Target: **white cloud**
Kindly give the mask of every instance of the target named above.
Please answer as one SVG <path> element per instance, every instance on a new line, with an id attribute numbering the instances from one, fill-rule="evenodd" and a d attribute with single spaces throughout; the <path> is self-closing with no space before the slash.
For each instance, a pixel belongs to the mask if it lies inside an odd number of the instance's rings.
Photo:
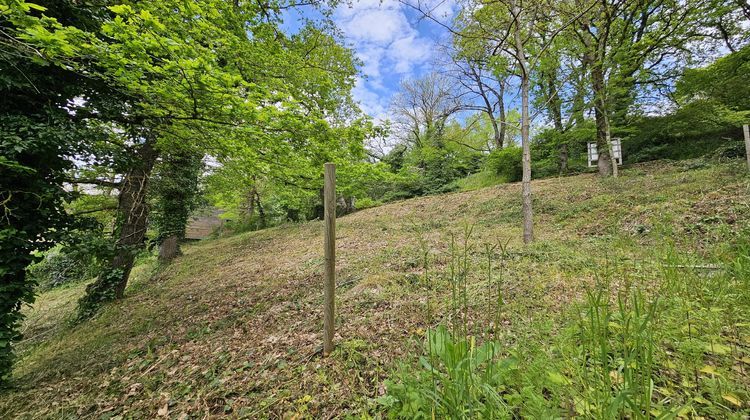
<path id="1" fill-rule="evenodd" d="M 336 11 L 335 19 L 363 63 L 362 71 L 367 79 L 358 81 L 353 93 L 355 98 L 362 104 L 363 110 L 377 119 L 385 118 L 391 97 L 397 87 L 393 77 L 409 77 L 421 72 L 431 59 L 434 49 L 435 40 L 428 35 L 421 34 L 414 23 L 409 20 L 404 6 L 393 0 L 360 0 L 348 6 L 342 6 Z M 454 1 L 430 0 L 436 12 L 452 14 Z"/>
<path id="2" fill-rule="evenodd" d="M 359 78 L 353 90 L 353 94 L 356 99 L 360 101 L 364 112 L 378 120 L 382 120 L 386 119 L 390 98 L 389 96 L 383 95 L 367 87 L 366 83 L 363 79 Z"/>
<path id="3" fill-rule="evenodd" d="M 415 66 L 425 63 L 431 58 L 434 42 L 428 40 L 411 34 L 410 36 L 399 39 L 395 41 L 391 44 L 392 56 L 394 63 L 394 70 L 399 73 L 410 73 Z"/>
<path id="4" fill-rule="evenodd" d="M 406 18 L 398 9 L 366 8 L 368 9 L 361 9 L 346 20 L 343 26 L 345 33 L 350 37 L 359 42 L 383 44 L 391 42 L 407 29 L 411 29 Z"/>

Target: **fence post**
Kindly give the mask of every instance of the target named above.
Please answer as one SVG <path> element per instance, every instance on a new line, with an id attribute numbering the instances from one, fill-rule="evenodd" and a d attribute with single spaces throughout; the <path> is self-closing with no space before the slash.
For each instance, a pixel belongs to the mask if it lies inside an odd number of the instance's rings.
<path id="1" fill-rule="evenodd" d="M 746 124 L 743 127 L 745 144 L 746 156 L 748 168 L 749 171 L 750 169 L 750 125 Z"/>
<path id="2" fill-rule="evenodd" d="M 324 293 L 325 297 L 324 310 L 324 335 L 323 352 L 324 356 L 329 355 L 333 349 L 335 302 L 335 283 L 336 279 L 335 266 L 335 240 L 336 206 L 335 181 L 335 164 L 331 163 L 325 163 L 324 209 L 325 240 L 324 244 L 325 252 L 325 266 Z"/>

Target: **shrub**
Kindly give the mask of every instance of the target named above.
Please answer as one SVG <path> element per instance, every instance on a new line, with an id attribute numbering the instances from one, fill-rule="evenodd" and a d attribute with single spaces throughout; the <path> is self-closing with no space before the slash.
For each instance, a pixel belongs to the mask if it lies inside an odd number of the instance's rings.
<path id="1" fill-rule="evenodd" d="M 493 151 L 488 157 L 486 161 L 486 166 L 488 170 L 502 177 L 508 182 L 516 182 L 521 180 L 522 176 L 522 148 L 515 146 L 513 146 L 498 150 Z"/>
<path id="2" fill-rule="evenodd" d="M 91 265 L 72 255 L 63 251 L 59 246 L 47 252 L 41 261 L 29 267 L 28 272 L 31 279 L 33 279 L 41 290 L 45 290 L 78 280 L 93 276 L 96 274 Z"/>
<path id="3" fill-rule="evenodd" d="M 373 199 L 369 197 L 364 197 L 356 200 L 355 205 L 356 209 L 359 210 L 378 206 L 382 204 L 382 202 Z"/>

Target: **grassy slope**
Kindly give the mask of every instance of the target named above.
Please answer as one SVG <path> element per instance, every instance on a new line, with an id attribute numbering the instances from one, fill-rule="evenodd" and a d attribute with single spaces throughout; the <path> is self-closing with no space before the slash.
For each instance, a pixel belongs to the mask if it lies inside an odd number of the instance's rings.
<path id="1" fill-rule="evenodd" d="M 446 264 L 451 234 L 462 240 L 467 226 L 473 226 L 471 260 L 476 267 L 470 280 L 475 296 L 482 296 L 481 244 L 508 240 L 512 256 L 503 290 L 508 302 L 502 320 L 505 330 L 522 335 L 535 318 L 554 318 L 569 302 L 579 299 L 584 288 L 592 283 L 596 266 L 611 260 L 652 261 L 668 241 L 683 251 L 720 259 L 737 233 L 750 225 L 750 180 L 739 163 L 692 168 L 684 164 L 658 163 L 626 169 L 619 180 L 601 180 L 592 175 L 534 181 L 537 243 L 525 250 L 520 243 L 520 185 L 514 184 L 393 203 L 340 218 L 338 225 L 338 351 L 326 360 L 317 355 L 321 338 L 322 223 L 285 226 L 192 245 L 173 265 L 160 269 L 148 260 L 134 277 L 124 300 L 107 308 L 97 319 L 73 328 L 59 320 L 69 315 L 84 285 L 54 290 L 39 297 L 25 328 L 28 339 L 20 346 L 21 357 L 16 370 L 17 389 L 0 395 L 0 416 L 40 417 L 45 416 L 97 417 L 121 414 L 131 416 L 224 414 L 253 417 L 307 413 L 319 417 L 366 410 L 371 398 L 383 392 L 383 381 L 397 360 L 418 351 L 427 324 L 425 312 L 428 299 L 440 317 L 447 313 L 448 289 L 422 287 L 422 243 L 429 249 L 433 276 L 439 277 Z M 478 302 L 474 313 L 479 320 L 483 311 Z"/>

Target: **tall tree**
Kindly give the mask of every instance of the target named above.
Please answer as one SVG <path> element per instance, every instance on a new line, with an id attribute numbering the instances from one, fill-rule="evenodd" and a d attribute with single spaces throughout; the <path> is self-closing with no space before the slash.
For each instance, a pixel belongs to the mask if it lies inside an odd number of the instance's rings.
<path id="1" fill-rule="evenodd" d="M 63 187 L 67 172 L 73 168 L 72 157 L 88 146 L 88 142 L 101 136 L 98 130 L 79 121 L 67 109 L 68 101 L 89 91 L 106 89 L 102 84 L 77 73 L 73 63 L 60 57 L 80 50 L 80 44 L 88 38 L 79 28 L 43 18 L 42 13 L 56 14 L 65 22 L 74 22 L 80 27 L 96 27 L 98 19 L 95 11 L 78 9 L 71 1 L 52 2 L 49 9 L 22 1 L 13 1 L 0 7 L 0 165 L 0 388 L 8 383 L 13 360 L 13 344 L 21 338 L 18 328 L 23 318 L 21 306 L 34 300 L 34 284 L 26 275 L 26 267 L 39 259 L 38 252 L 51 248 L 77 221 L 65 212 L 64 204 L 76 195 Z"/>
<path id="2" fill-rule="evenodd" d="M 495 149 L 501 149 L 505 146 L 507 128 L 505 96 L 509 75 L 496 70 L 507 68 L 507 66 L 500 66 L 495 62 L 497 58 L 492 56 L 490 46 L 482 40 L 454 37 L 454 51 L 448 52 L 451 62 L 447 73 L 455 79 L 458 86 L 458 94 L 465 110 L 479 111 L 485 114 L 493 131 L 493 145 Z M 470 22 L 459 16 L 456 21 L 461 25 Z"/>
<path id="3" fill-rule="evenodd" d="M 401 89 L 395 97 L 391 106 L 396 117 L 395 127 L 404 142 L 418 148 L 440 141 L 448 118 L 461 109 L 461 104 L 456 98 L 454 82 L 446 76 L 433 72 L 421 78 L 404 80 L 401 84 Z"/>
<path id="4" fill-rule="evenodd" d="M 110 168 L 116 182 L 98 178 L 84 181 L 99 184 L 111 184 L 119 189 L 118 225 L 113 255 L 107 268 L 89 288 L 81 303 L 80 317 L 91 316 L 102 303 L 122 296 L 136 251 L 142 247 L 148 216 L 147 197 L 152 169 L 160 154 L 171 149 L 173 144 L 188 143 L 198 150 L 221 150 L 221 154 L 253 156 L 273 167 L 286 156 L 309 156 L 327 150 L 347 149 L 363 139 L 351 136 L 337 137 L 334 131 L 355 121 L 352 117 L 357 111 L 348 94 L 354 84 L 355 62 L 350 51 L 340 46 L 330 34 L 329 21 L 316 25 L 309 22 L 291 36 L 281 30 L 281 15 L 296 3 L 235 3 L 205 0 L 199 2 L 145 1 L 108 7 L 97 5 L 84 7 L 97 11 L 100 25 L 87 26 L 90 32 L 80 31 L 83 41 L 75 45 L 50 38 L 36 22 L 61 27 L 51 9 L 42 20 L 32 17 L 39 9 L 23 4 L 15 9 L 13 25 L 31 27 L 11 32 L 7 43 L 24 47 L 55 64 L 64 61 L 65 68 L 107 85 L 115 95 L 100 95 L 94 90 L 78 98 L 66 97 L 68 112 L 84 124 L 100 127 L 109 132 L 114 153 L 121 163 Z"/>
<path id="5" fill-rule="evenodd" d="M 203 168 L 202 155 L 190 150 L 182 150 L 178 149 L 166 154 L 158 164 L 154 181 L 154 208 L 152 221 L 156 231 L 155 243 L 159 245 L 159 259 L 165 263 L 180 255 L 180 243 L 184 238 L 188 220 L 191 214 L 197 207 L 199 203 L 199 178 Z"/>
<path id="6" fill-rule="evenodd" d="M 699 0 L 684 2 L 677 0 L 642 0 L 634 1 L 612 0 L 596 0 L 593 4 L 588 0 L 574 0 L 559 7 L 569 19 L 575 19 L 575 25 L 570 26 L 573 35 L 582 47 L 584 62 L 590 73 L 590 81 L 593 94 L 594 111 L 597 129 L 598 167 L 600 175 L 612 175 L 616 167 L 610 156 L 610 145 L 611 122 L 621 123 L 634 99 L 636 88 L 678 76 L 675 65 L 684 50 L 684 46 L 693 39 L 691 35 L 701 12 L 705 10 L 705 1 Z M 579 13 L 584 8 L 587 13 Z"/>

